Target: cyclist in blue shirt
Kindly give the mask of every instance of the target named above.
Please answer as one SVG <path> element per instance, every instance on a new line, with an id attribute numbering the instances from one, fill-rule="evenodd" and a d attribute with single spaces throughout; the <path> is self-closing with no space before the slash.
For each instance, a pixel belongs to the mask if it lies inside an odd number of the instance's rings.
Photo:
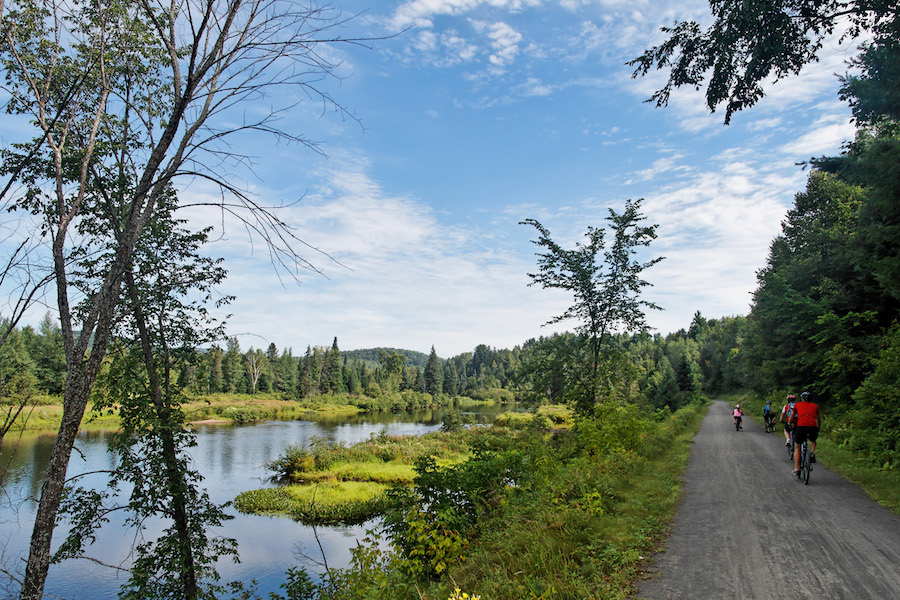
<path id="1" fill-rule="evenodd" d="M 771 400 L 767 400 L 763 410 L 764 416 L 764 421 L 767 426 L 771 426 L 774 419 L 774 416 L 772 412 L 771 404 Z M 774 431 L 774 425 L 773 428 Z"/>

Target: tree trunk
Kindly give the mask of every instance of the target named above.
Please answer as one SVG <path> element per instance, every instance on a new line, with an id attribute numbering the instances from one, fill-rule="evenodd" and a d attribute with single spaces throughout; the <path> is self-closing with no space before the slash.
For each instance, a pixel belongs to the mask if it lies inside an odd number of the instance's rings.
<path id="1" fill-rule="evenodd" d="M 20 595 L 20 600 L 41 600 L 51 558 L 50 552 L 53 533 L 60 501 L 65 484 L 69 458 L 84 414 L 91 385 L 76 385 L 85 383 L 82 379 L 70 375 L 66 388 L 63 417 L 51 454 L 45 480 L 42 486 L 39 504 L 35 519 L 24 580 Z"/>

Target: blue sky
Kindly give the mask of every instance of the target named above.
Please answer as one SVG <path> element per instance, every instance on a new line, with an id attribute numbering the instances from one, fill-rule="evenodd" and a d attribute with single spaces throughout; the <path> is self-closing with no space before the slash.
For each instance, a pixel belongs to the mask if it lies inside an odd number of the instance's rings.
<path id="1" fill-rule="evenodd" d="M 684 19 L 710 20 L 706 2 L 651 0 L 433 0 L 387 1 L 335 0 L 345 15 L 361 13 L 341 30 L 345 36 L 393 37 L 361 46 L 337 45 L 322 50 L 339 63 L 340 79 L 322 83 L 323 88 L 358 118 L 349 120 L 310 97 L 279 124 L 320 143 L 325 155 L 255 136 L 243 150 L 257 158 L 253 175 L 243 174 L 245 185 L 264 201 L 300 201 L 282 214 L 303 240 L 339 261 L 311 252 L 306 255 L 324 274 L 302 273 L 299 286 L 272 270 L 265 249 L 231 223 L 209 251 L 225 256 L 230 275 L 221 292 L 238 296 L 230 307 L 229 332 L 239 337 L 243 349 L 274 344 L 300 355 L 308 345 L 328 346 L 336 336 L 342 350 L 384 346 L 428 352 L 433 345 L 443 358 L 472 350 L 478 343 L 505 349 L 573 325 L 541 327 L 569 305 L 567 295 L 526 286 L 536 264 L 535 231 L 517 223 L 536 218 L 565 246 L 580 240 L 589 225 L 602 226 L 610 208 L 621 209 L 627 198 L 643 198 L 648 221 L 660 224 L 650 255 L 668 257 L 644 274 L 653 285 L 645 295 L 666 310 L 649 314 L 650 325 L 663 334 L 688 326 L 696 310 L 708 318 L 747 313 L 757 270 L 764 265 L 769 245 L 807 174 L 794 163 L 834 153 L 853 135 L 848 107 L 837 99 L 838 75 L 853 49 L 829 39 L 818 63 L 770 88 L 765 100 L 723 126 L 721 114 L 708 114 L 700 91 L 677 91 L 666 109 L 643 102 L 663 81 L 661 73 L 633 81 L 627 62 L 661 39 L 659 27 Z M 209 191 L 194 183 L 181 193 L 200 198 Z"/>

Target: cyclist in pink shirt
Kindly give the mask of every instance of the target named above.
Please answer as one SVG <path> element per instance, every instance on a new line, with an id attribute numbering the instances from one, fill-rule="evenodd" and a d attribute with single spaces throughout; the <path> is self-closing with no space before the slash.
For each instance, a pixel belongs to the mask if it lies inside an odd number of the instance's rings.
<path id="1" fill-rule="evenodd" d="M 733 412 L 733 416 L 734 424 L 738 427 L 736 428 L 742 429 L 742 424 L 741 426 L 743 413 L 739 404 L 735 406 Z"/>

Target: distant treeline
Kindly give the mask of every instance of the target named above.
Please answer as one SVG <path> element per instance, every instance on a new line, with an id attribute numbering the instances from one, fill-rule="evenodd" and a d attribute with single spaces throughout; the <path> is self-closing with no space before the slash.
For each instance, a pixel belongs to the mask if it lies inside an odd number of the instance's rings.
<path id="1" fill-rule="evenodd" d="M 568 401 L 567 377 L 578 364 L 578 336 L 567 333 L 533 339 L 511 349 L 497 349 L 481 344 L 471 352 L 440 360 L 433 347 L 430 355 L 408 350 L 381 348 L 341 352 L 336 337 L 330 346 L 308 346 L 304 354 L 296 356 L 290 348 L 280 350 L 272 343 L 265 350 L 256 348 L 242 349 L 237 338 L 228 338 L 223 348 L 217 345 L 192 353 L 175 368 L 179 385 L 191 395 L 226 393 L 277 393 L 287 400 L 317 397 L 327 394 L 345 394 L 375 398 L 408 390 L 439 396 L 465 395 L 478 399 L 509 398 L 538 403 L 564 403 Z M 707 321 L 698 314 L 692 327 L 666 336 L 622 336 L 620 342 L 631 358 L 630 386 L 622 392 L 629 398 L 653 406 L 675 408 L 701 392 L 718 393 L 741 386 L 737 363 L 728 358 L 744 319 L 736 317 Z M 59 327 L 47 315 L 37 330 L 29 326 L 13 331 L 0 356 L 5 395 L 18 397 L 28 391 L 54 395 L 61 393 L 66 371 Z M 510 395 L 489 394 L 489 390 L 509 390 Z"/>

